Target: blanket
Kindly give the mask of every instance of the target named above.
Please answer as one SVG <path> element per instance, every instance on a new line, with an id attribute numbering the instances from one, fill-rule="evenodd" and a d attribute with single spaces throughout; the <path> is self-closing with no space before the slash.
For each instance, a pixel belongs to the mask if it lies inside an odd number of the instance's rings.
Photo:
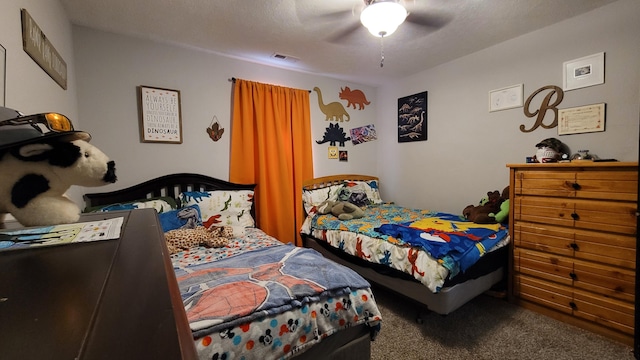
<path id="1" fill-rule="evenodd" d="M 222 329 L 247 323 L 253 320 L 296 308 L 325 297 L 345 295 L 356 289 L 361 289 L 370 287 L 368 282 L 351 270 L 327 260 L 314 250 L 290 246 L 271 246 L 216 261 L 214 266 L 210 263 L 180 269 L 176 274 L 188 319 L 195 336 L 214 332 Z"/>
<path id="2" fill-rule="evenodd" d="M 401 240 L 406 243 L 423 249 L 435 258 L 441 260 L 442 265 L 448 269 L 452 278 L 460 271 L 464 272 L 489 250 L 507 235 L 507 229 L 499 224 L 477 224 L 463 219 L 458 215 L 443 213 L 435 213 L 428 217 L 417 221 L 394 224 L 384 224 L 374 230 Z"/>

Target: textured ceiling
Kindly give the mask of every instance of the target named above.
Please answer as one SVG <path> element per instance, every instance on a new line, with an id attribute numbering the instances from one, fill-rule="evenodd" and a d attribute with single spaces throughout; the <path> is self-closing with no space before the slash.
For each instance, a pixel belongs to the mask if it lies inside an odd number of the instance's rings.
<path id="1" fill-rule="evenodd" d="M 408 19 L 422 23 L 406 22 L 393 34 L 382 41 L 371 35 L 359 23 L 359 13 L 364 5 L 363 0 L 98 0 L 60 0 L 73 24 L 118 33 L 193 47 L 254 62 L 372 85 L 379 85 L 391 80 L 411 75 L 426 69 L 616 1 L 614 0 L 402 0 L 410 12 Z M 380 67 L 381 49 L 385 53 L 384 67 Z M 286 55 L 286 59 L 275 59 L 274 54 Z"/>

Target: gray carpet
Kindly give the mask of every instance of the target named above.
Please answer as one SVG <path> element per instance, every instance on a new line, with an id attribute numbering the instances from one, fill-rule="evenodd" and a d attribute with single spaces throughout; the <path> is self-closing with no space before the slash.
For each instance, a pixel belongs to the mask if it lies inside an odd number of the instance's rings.
<path id="1" fill-rule="evenodd" d="M 381 311 L 383 319 L 382 329 L 378 337 L 372 344 L 372 360 L 408 359 L 441 359 L 446 360 L 475 359 L 552 359 L 556 360 L 571 359 L 601 359 L 629 360 L 634 359 L 632 347 L 615 342 L 603 337 L 511 304 L 505 300 L 485 295 L 479 296 L 447 316 L 425 312 L 421 312 L 422 324 L 417 323 L 418 308 L 410 301 L 381 289 L 374 287 L 374 294 Z"/>

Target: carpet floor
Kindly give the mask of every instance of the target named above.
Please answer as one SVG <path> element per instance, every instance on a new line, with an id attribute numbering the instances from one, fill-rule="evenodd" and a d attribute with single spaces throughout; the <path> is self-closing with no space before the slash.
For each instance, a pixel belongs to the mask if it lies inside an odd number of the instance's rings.
<path id="1" fill-rule="evenodd" d="M 375 287 L 374 293 L 383 317 L 382 329 L 378 337 L 372 344 L 372 360 L 411 359 L 475 360 L 482 359 L 490 360 L 497 359 L 532 359 L 575 360 L 597 359 L 634 360 L 633 348 L 606 338 L 509 303 L 505 300 L 489 296 L 483 294 L 446 316 L 419 310 L 420 308 L 411 301 L 382 289 Z M 419 315 L 422 320 L 422 325 L 416 321 Z"/>

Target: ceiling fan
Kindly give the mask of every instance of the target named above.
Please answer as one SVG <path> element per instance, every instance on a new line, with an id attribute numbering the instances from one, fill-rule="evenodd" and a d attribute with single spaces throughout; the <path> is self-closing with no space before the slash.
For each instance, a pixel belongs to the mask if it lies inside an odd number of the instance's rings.
<path id="1" fill-rule="evenodd" d="M 428 1 L 406 0 L 362 0 L 361 5 L 353 4 L 350 9 L 339 10 L 322 14 L 313 14 L 313 18 L 332 22 L 332 28 L 336 29 L 327 40 L 332 43 L 345 44 L 362 44 L 364 34 L 372 35 L 380 38 L 381 54 L 381 61 L 380 65 L 382 68 L 384 61 L 384 53 L 383 40 L 391 35 L 400 27 L 408 26 L 423 33 L 431 32 L 440 28 L 450 21 L 450 17 L 434 9 L 430 9 L 424 4 Z M 316 6 L 321 9 L 323 2 L 318 2 Z M 413 31 L 412 36 L 417 33 Z M 363 31 L 367 29 L 368 33 Z"/>

